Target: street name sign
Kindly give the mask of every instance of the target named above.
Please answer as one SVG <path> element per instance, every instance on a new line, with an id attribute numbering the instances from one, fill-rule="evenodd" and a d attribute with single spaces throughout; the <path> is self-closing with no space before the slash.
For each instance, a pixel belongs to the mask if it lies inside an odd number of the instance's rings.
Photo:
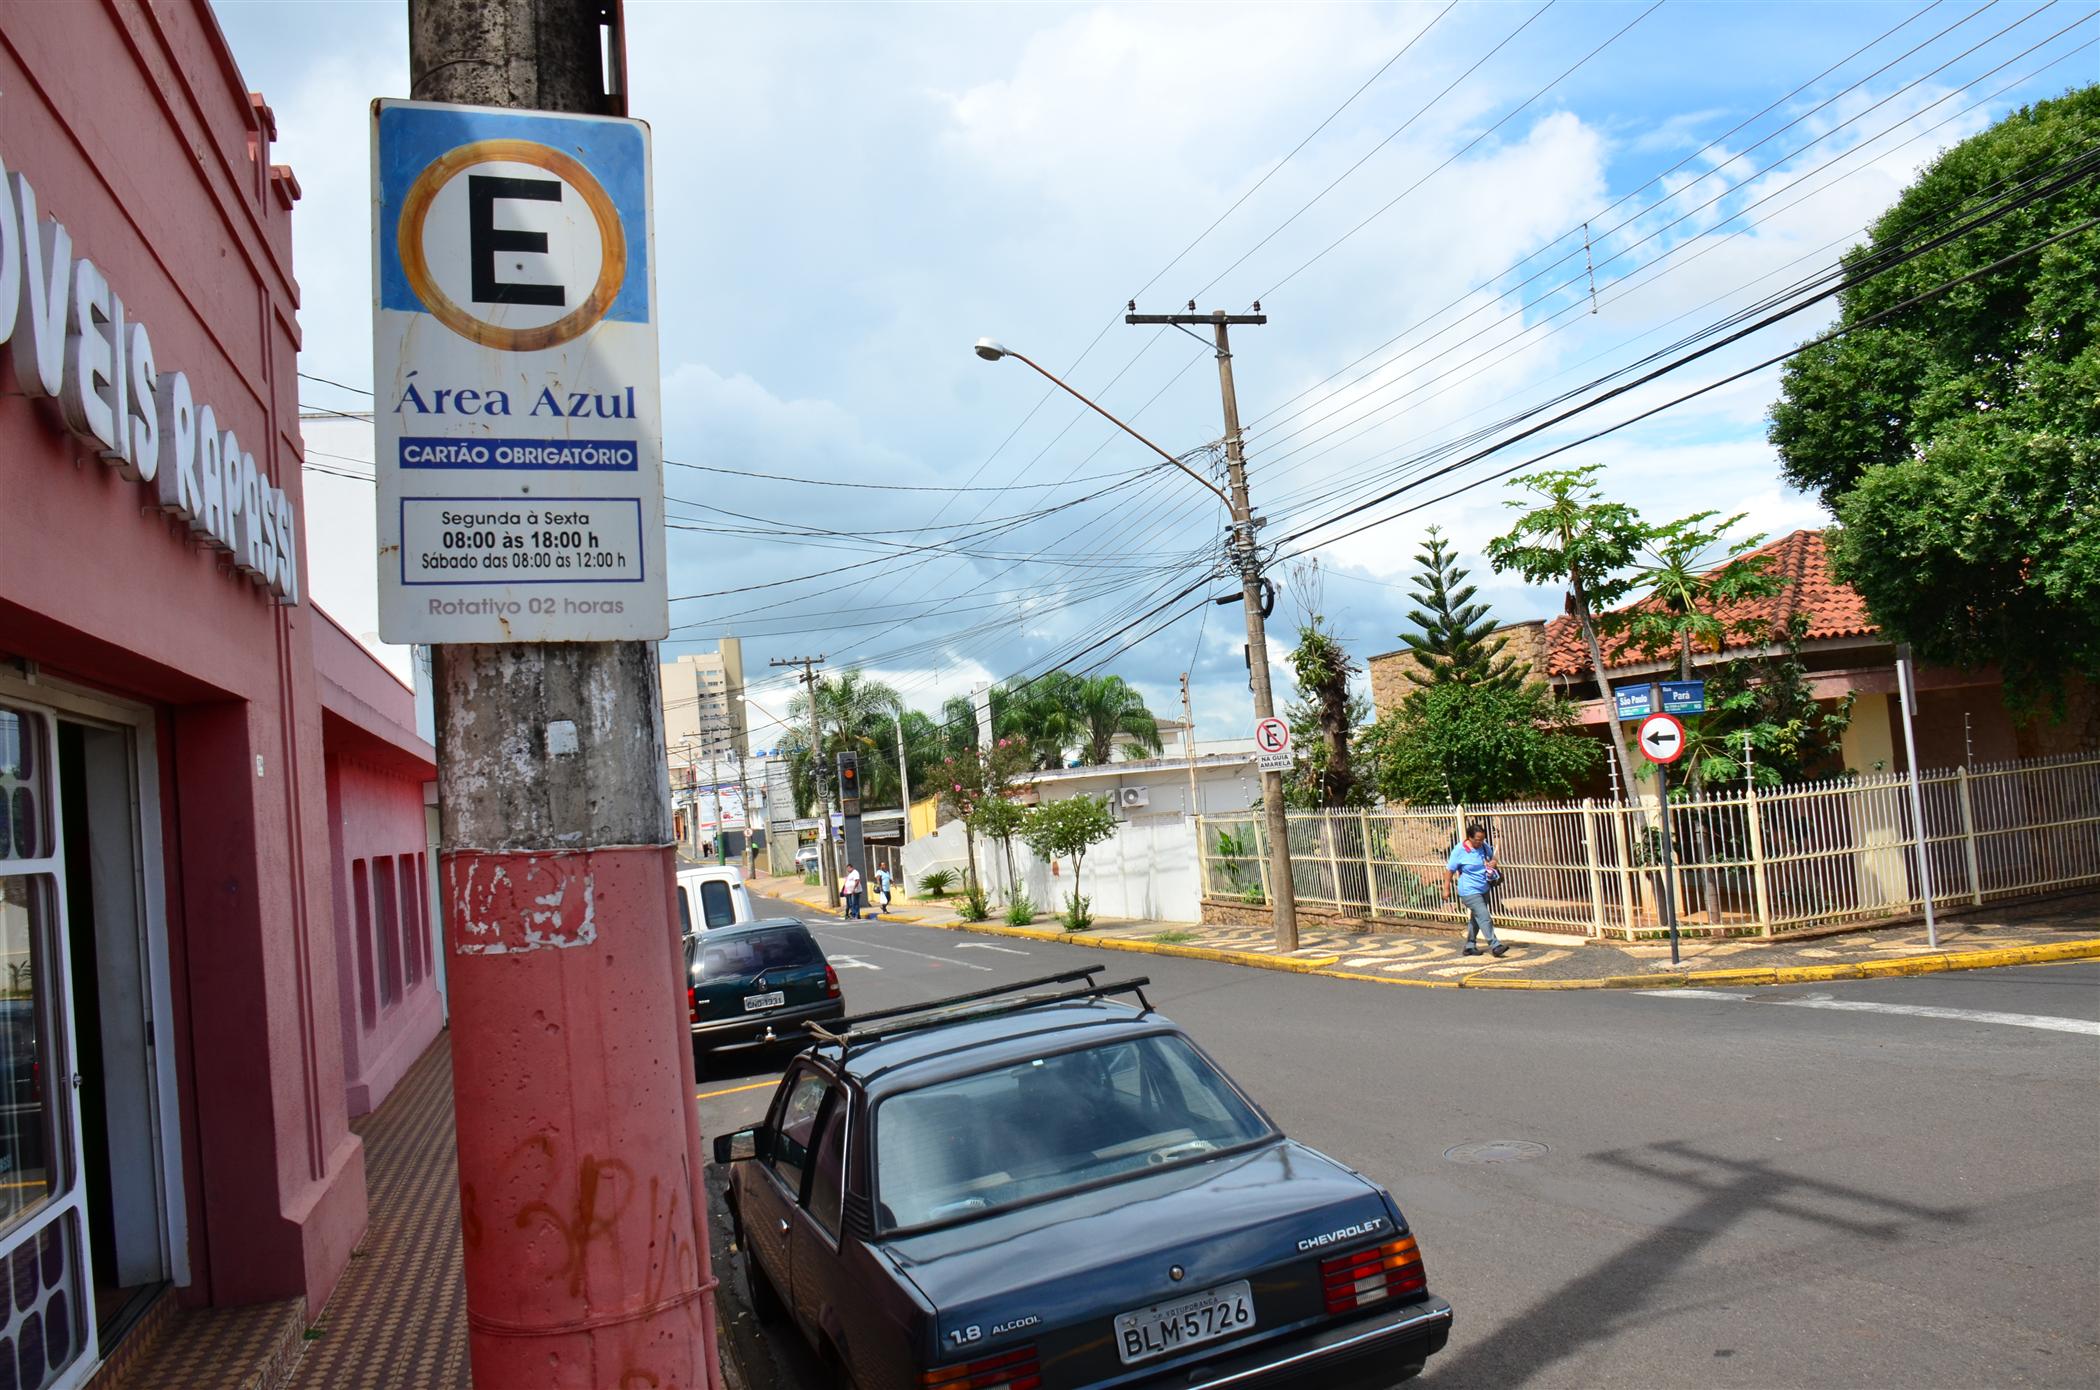
<path id="1" fill-rule="evenodd" d="M 1654 712 L 1651 691 L 1645 687 L 1631 689 L 1616 689 L 1614 695 L 1616 718 L 1621 721 L 1642 718 Z"/>
<path id="2" fill-rule="evenodd" d="M 1685 726 L 1675 717 L 1666 713 L 1658 713 L 1645 718 L 1638 727 L 1636 737 L 1642 755 L 1652 763 L 1665 765 L 1673 763 L 1681 757 L 1686 747 Z"/>
<path id="3" fill-rule="evenodd" d="M 637 121 L 383 99 L 373 104 L 375 454 L 378 501 L 379 630 L 382 640 L 405 644 L 650 640 L 668 636 L 649 128 Z"/>
<path id="4" fill-rule="evenodd" d="M 1702 714 L 1706 711 L 1705 684 L 1703 680 L 1661 682 L 1662 712 L 1672 714 Z"/>

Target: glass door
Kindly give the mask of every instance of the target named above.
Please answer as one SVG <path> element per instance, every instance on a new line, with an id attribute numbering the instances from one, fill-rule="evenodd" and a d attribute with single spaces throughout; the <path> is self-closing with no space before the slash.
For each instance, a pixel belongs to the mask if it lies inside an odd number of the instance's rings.
<path id="1" fill-rule="evenodd" d="M 84 1290 L 90 1287 L 75 1053 L 69 991 L 62 820 L 54 803 L 57 789 L 55 723 L 49 713 L 0 703 L 0 1301 L 0 1386 L 13 1390 L 68 1390 L 84 1382 L 97 1359 L 89 1352 Z"/>

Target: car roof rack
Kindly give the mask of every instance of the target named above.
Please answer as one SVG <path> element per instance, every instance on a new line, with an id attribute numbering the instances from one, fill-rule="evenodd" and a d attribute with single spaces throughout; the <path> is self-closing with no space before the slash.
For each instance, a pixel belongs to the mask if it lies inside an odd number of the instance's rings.
<path id="1" fill-rule="evenodd" d="M 824 1024 L 812 1021 L 803 1024 L 819 1048 L 837 1045 L 842 1059 L 858 1048 L 904 1034 L 1021 1012 L 1046 1005 L 1134 993 L 1145 1012 L 1153 1011 L 1144 989 L 1152 982 L 1146 977 L 1097 984 L 1094 977 L 1107 969 L 1099 963 L 1059 973 L 915 1004 L 861 1014 Z M 1053 985 L 1080 985 L 1044 995 L 1025 992 Z"/>

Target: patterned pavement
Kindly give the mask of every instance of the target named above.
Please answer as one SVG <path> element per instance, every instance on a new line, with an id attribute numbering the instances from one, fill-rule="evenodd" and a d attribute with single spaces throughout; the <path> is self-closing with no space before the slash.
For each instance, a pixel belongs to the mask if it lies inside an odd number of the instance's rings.
<path id="1" fill-rule="evenodd" d="M 1666 942 L 1631 944 L 1516 930 L 1500 932 L 1512 949 L 1502 958 L 1463 956 L 1459 938 L 1386 931 L 1351 933 L 1315 926 L 1301 927 L 1298 958 L 1340 957 L 1330 969 L 1416 979 L 1452 981 L 1475 975 L 1528 979 L 1573 980 L 1671 970 L 1847 964 L 1935 953 L 1920 920 L 1896 926 L 1806 937 L 1687 939 L 1681 943 L 1681 964 L 1673 967 Z M 2085 894 L 2037 902 L 1992 905 L 1939 921 L 1939 952 L 2019 947 L 2100 935 L 2100 895 Z M 1111 925 L 1104 934 L 1261 954 L 1276 954 L 1267 926 L 1144 924 Z"/>
<path id="2" fill-rule="evenodd" d="M 306 1332 L 306 1350 L 287 1384 L 294 1390 L 449 1390 L 470 1386 L 459 1218 L 449 1030 L 433 1044 L 378 1111 L 355 1124 L 366 1145 L 371 1224 L 317 1323 Z"/>

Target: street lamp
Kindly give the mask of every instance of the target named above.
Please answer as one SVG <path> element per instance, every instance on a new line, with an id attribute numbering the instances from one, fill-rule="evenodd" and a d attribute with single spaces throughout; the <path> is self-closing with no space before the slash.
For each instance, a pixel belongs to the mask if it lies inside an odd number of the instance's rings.
<path id="1" fill-rule="evenodd" d="M 1215 317 L 1222 394 L 1224 401 L 1230 495 L 1152 441 L 1028 357 L 989 338 L 980 338 L 973 347 L 978 356 L 990 362 L 1013 356 L 1195 480 L 1227 506 L 1233 525 L 1232 553 L 1242 580 L 1242 597 L 1257 718 L 1264 720 L 1274 717 L 1274 702 L 1268 667 L 1265 626 L 1261 600 L 1260 559 L 1248 491 L 1226 336 L 1227 322 L 1263 322 L 1259 315 L 1244 319 L 1220 314 Z M 1262 774 L 1265 825 L 1271 871 L 1274 938 L 1279 951 L 1298 949 L 1295 899 L 1281 773 L 1265 769 Z M 1181 316 L 1147 320 L 1162 323 Z"/>

